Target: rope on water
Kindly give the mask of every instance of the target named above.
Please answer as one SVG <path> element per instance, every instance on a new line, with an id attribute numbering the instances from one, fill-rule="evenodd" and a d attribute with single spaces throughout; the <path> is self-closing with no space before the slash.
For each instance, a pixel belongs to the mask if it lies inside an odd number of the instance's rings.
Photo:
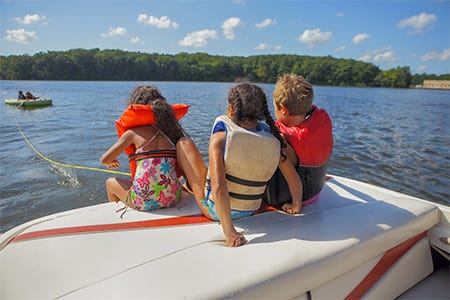
<path id="1" fill-rule="evenodd" d="M 68 168 L 76 169 L 80 169 L 94 171 L 109 173 L 128 176 L 132 175 L 129 173 L 122 172 L 111 170 L 98 168 L 90 167 L 75 165 L 68 164 L 55 161 L 49 158 L 43 154 L 35 147 L 33 145 L 28 139 L 25 135 L 15 116 L 13 116 L 19 131 L 25 141 L 36 154 L 37 154 L 43 159 L 52 164 Z"/>

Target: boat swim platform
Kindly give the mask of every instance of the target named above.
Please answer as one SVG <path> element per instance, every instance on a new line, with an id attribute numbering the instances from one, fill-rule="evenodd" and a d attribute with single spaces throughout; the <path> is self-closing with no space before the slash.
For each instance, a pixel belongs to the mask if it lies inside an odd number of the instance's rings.
<path id="1" fill-rule="evenodd" d="M 1 299 L 33 298 L 92 299 L 136 299 L 150 297 L 156 299 L 331 299 L 354 299 L 358 298 L 377 299 L 394 299 L 432 273 L 433 268 L 427 231 L 440 222 L 440 211 L 434 204 L 409 196 L 349 179 L 333 176 L 327 183 L 316 201 L 304 207 L 300 215 L 291 216 L 279 211 L 267 212 L 233 222 L 238 230 L 244 233 L 249 242 L 242 247 L 231 248 L 225 247 L 220 223 L 207 221 L 199 217 L 200 211 L 191 196 L 185 195 L 176 208 L 158 210 L 148 213 L 131 210 L 116 212 L 118 204 L 106 203 L 61 213 L 24 224 L 0 236 L 0 294 Z M 176 224 L 175 219 L 190 217 L 196 222 Z"/>

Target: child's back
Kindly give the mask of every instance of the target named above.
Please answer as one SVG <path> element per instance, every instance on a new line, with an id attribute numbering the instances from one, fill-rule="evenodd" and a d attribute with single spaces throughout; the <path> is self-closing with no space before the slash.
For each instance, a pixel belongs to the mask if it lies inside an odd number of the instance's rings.
<path id="1" fill-rule="evenodd" d="M 331 119 L 326 111 L 312 104 L 314 96 L 313 87 L 303 77 L 293 74 L 289 74 L 280 78 L 276 85 L 273 93 L 275 108 L 277 119 L 276 125 L 294 151 L 296 156 L 292 161 L 302 181 L 303 187 L 303 201 L 310 199 L 318 194 L 324 185 L 328 162 L 331 156 L 333 146 L 332 127 Z M 289 195 L 283 191 L 283 178 L 274 178 L 275 183 L 272 186 L 272 193 L 271 198 L 275 199 L 279 199 L 283 202 L 288 200 Z M 277 191 L 273 191 L 274 187 Z"/>

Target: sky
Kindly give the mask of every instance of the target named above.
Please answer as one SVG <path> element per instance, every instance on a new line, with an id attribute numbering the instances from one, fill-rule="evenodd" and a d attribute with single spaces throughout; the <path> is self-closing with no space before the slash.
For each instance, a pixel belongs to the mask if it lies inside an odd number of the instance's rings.
<path id="1" fill-rule="evenodd" d="M 52 51 L 64 51 L 77 48 L 88 49 L 118 49 L 148 53 L 171 54 L 204 52 L 212 55 L 241 56 L 276 54 L 289 54 L 315 56 L 331 56 L 337 58 L 353 59 L 373 63 L 383 70 L 408 66 L 413 74 L 450 74 L 450 0 L 287 0 L 205 0 L 201 1 L 173 0 L 0 0 L 0 55 L 18 55 Z"/>

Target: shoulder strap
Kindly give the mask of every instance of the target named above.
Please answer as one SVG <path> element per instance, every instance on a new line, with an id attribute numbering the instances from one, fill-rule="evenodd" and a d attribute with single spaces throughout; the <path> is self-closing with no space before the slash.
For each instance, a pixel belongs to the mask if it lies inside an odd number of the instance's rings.
<path id="1" fill-rule="evenodd" d="M 168 142 L 172 145 L 173 148 L 176 148 L 175 144 L 173 143 L 171 139 L 166 136 L 166 134 L 164 134 L 164 132 L 158 129 L 158 132 L 166 138 Z"/>
<path id="2" fill-rule="evenodd" d="M 139 147 L 140 148 L 144 148 L 152 143 L 161 132 L 159 128 L 155 127 L 154 125 L 150 125 L 151 127 L 156 129 L 157 130 L 155 134 L 144 144 Z"/>

